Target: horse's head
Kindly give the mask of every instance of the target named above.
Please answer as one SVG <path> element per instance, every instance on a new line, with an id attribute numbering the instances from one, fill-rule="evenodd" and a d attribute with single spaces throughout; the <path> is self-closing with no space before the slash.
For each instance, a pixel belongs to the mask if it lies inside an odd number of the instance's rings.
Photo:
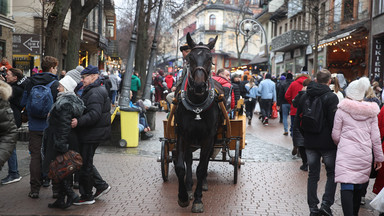
<path id="1" fill-rule="evenodd" d="M 207 44 L 203 44 L 201 41 L 198 45 L 194 42 L 189 33 L 187 35 L 187 42 L 192 51 L 187 55 L 187 60 L 189 63 L 190 69 L 190 73 L 188 79 L 188 83 L 191 89 L 197 95 L 202 95 L 207 92 L 208 88 L 208 83 L 207 81 L 210 75 L 211 68 L 212 64 L 212 56 L 211 51 L 214 47 L 218 36 Z"/>

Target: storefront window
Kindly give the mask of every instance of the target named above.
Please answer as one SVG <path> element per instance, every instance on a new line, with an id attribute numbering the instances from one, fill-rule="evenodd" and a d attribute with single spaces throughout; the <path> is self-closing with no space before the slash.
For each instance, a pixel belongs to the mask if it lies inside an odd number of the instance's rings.
<path id="1" fill-rule="evenodd" d="M 299 71 L 294 71 L 293 68 L 293 64 L 294 66 L 293 62 L 287 62 L 285 66 L 285 70 L 288 71 L 293 71 L 291 72 L 295 73 Z"/>

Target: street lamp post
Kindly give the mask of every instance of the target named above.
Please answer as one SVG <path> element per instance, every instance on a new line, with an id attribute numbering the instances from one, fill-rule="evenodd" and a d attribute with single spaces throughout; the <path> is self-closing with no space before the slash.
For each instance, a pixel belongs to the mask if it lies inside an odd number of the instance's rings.
<path id="1" fill-rule="evenodd" d="M 248 37 L 250 37 L 255 34 L 257 34 L 263 36 L 264 34 L 264 37 L 266 45 L 266 53 L 268 61 L 268 72 L 270 73 L 270 62 L 268 46 L 268 42 L 267 35 L 264 28 L 263 27 L 260 23 L 255 20 L 251 19 L 245 19 L 241 21 L 239 25 L 239 29 L 240 33 Z"/>

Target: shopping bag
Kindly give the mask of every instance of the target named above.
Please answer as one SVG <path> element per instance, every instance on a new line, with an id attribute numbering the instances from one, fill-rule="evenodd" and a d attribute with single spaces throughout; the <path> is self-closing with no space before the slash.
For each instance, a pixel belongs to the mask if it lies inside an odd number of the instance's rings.
<path id="1" fill-rule="evenodd" d="M 278 118 L 278 113 L 276 105 L 276 104 L 275 102 L 272 106 L 272 110 L 271 119 L 275 119 Z"/>
<path id="2" fill-rule="evenodd" d="M 256 105 L 254 111 L 255 114 L 260 113 L 260 106 L 258 102 L 256 102 Z"/>
<path id="3" fill-rule="evenodd" d="M 384 212 L 384 190 L 382 189 L 379 193 L 370 203 L 371 206 L 375 209 L 380 212 Z"/>

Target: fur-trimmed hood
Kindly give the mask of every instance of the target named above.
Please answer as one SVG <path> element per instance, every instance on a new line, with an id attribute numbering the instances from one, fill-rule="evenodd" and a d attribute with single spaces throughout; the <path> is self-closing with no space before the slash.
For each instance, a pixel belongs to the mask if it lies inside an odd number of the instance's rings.
<path id="1" fill-rule="evenodd" d="M 60 112 L 63 106 L 63 105 L 68 103 L 72 105 L 74 115 L 79 117 L 80 116 L 81 116 L 85 108 L 84 103 L 81 99 L 72 92 L 60 92 L 58 95 L 57 100 L 53 107 L 52 106 L 52 110 L 54 106 L 59 112 Z"/>
<path id="2" fill-rule="evenodd" d="M 366 119 L 374 117 L 378 115 L 380 111 L 379 107 L 376 102 L 375 104 L 374 102 L 357 101 L 346 98 L 339 103 L 338 108 L 349 114 L 353 119 L 358 120 L 366 120 Z"/>
<path id="3" fill-rule="evenodd" d="M 5 82 L 0 80 L 0 99 L 5 100 L 3 101 L 8 101 L 9 99 L 12 95 L 12 87 L 8 84 Z"/>

